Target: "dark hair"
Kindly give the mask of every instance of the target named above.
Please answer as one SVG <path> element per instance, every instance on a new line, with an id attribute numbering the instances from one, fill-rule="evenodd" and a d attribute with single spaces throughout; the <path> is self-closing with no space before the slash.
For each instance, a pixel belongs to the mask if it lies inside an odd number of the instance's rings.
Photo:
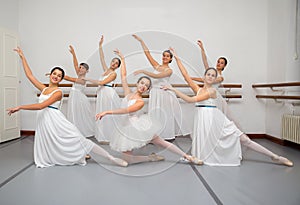
<path id="1" fill-rule="evenodd" d="M 173 55 L 171 51 L 170 50 L 166 50 L 162 53 L 165 53 L 166 52 L 170 54 L 171 60 L 168 62 L 171 63 L 172 61 Z"/>
<path id="2" fill-rule="evenodd" d="M 218 73 L 216 69 L 214 67 L 210 67 L 206 69 L 204 75 L 206 75 L 209 70 L 214 70 L 216 74 L 216 78 L 218 74 Z"/>
<path id="3" fill-rule="evenodd" d="M 50 73 L 51 74 L 56 70 L 58 70 L 62 72 L 62 79 L 63 79 L 65 75 L 65 71 L 61 68 L 59 67 L 56 67 L 52 68 L 52 69 Z"/>
<path id="4" fill-rule="evenodd" d="M 80 66 L 82 66 L 87 70 L 89 70 L 89 65 L 85 63 L 80 63 Z"/>
<path id="5" fill-rule="evenodd" d="M 121 60 L 118 58 L 116 57 L 112 59 L 113 62 L 114 59 L 118 60 L 118 68 L 119 68 L 121 64 Z"/>
<path id="6" fill-rule="evenodd" d="M 149 80 L 150 82 L 150 84 L 148 89 L 149 91 L 152 85 L 152 82 L 150 78 L 151 77 L 146 76 L 142 76 L 138 79 L 137 83 L 139 83 L 143 78 L 144 80 L 144 78 Z"/>
<path id="7" fill-rule="evenodd" d="M 225 62 L 225 66 L 226 66 L 228 62 L 226 58 L 224 57 L 219 57 L 218 61 L 219 59 L 223 59 Z M 224 69 L 225 68 L 221 69 L 224 70 Z"/>

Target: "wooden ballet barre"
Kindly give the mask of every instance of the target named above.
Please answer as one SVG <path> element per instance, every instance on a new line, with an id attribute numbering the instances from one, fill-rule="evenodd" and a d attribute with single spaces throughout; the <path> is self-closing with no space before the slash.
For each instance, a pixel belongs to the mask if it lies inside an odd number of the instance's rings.
<path id="1" fill-rule="evenodd" d="M 225 98 L 242 98 L 242 95 L 221 95 Z M 97 96 L 97 94 L 86 94 L 87 97 L 96 98 Z M 143 97 L 141 98 L 149 98 L 149 94 L 145 94 L 141 96 Z M 124 94 L 119 94 L 119 97 L 123 98 L 125 97 Z M 69 94 L 63 94 L 63 97 L 67 97 L 65 98 L 69 97 Z M 37 95 L 39 98 L 40 94 L 40 93 L 38 93 Z M 192 97 L 195 95 L 189 95 L 188 96 Z"/>
<path id="2" fill-rule="evenodd" d="M 222 88 L 242 88 L 242 85 L 240 84 L 221 84 L 217 87 Z M 189 87 L 189 85 L 187 84 L 171 84 L 173 88 L 174 87 Z M 71 87 L 74 85 L 71 83 L 69 84 L 59 84 L 59 87 Z M 86 84 L 86 87 L 98 87 L 98 85 L 94 84 Z M 122 87 L 122 84 L 116 83 L 117 84 L 113 84 L 112 87 Z M 137 85 L 135 84 L 128 84 L 129 87 L 134 87 Z M 201 87 L 203 87 L 203 84 L 197 84 Z M 45 86 L 49 86 L 49 84 L 44 84 Z"/>
<path id="3" fill-rule="evenodd" d="M 285 95 L 287 96 L 281 95 L 256 95 L 256 98 L 261 98 L 276 99 L 283 99 L 296 100 L 300 100 L 300 96 L 291 96 Z"/>
<path id="4" fill-rule="evenodd" d="M 263 84 L 253 84 L 252 87 L 255 88 L 270 87 L 270 88 L 275 87 L 289 87 L 296 86 L 300 86 L 300 82 L 288 82 L 286 83 L 279 83 Z"/>

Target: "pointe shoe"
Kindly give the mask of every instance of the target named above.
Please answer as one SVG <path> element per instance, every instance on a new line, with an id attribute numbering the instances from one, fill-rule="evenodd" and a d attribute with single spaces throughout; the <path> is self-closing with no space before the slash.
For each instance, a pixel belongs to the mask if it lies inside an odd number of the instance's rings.
<path id="1" fill-rule="evenodd" d="M 183 158 L 187 159 L 190 163 L 196 164 L 194 165 L 203 165 L 203 161 L 194 156 L 188 155 L 189 156 Z"/>
<path id="2" fill-rule="evenodd" d="M 127 167 L 128 166 L 128 162 L 125 161 L 125 160 L 118 158 L 115 158 L 111 159 L 111 160 L 118 165 L 123 167 Z"/>
<path id="3" fill-rule="evenodd" d="M 272 157 L 272 160 L 277 163 L 290 167 L 291 167 L 293 166 L 293 162 L 284 157 L 280 156 L 274 156 L 276 157 Z"/>
<path id="4" fill-rule="evenodd" d="M 154 153 L 153 153 L 148 156 L 150 161 L 153 162 L 159 161 L 163 161 L 165 158 L 163 156 L 157 155 Z"/>
<path id="5" fill-rule="evenodd" d="M 87 160 L 91 159 L 91 156 L 87 154 L 85 157 L 86 161 Z"/>
<path id="6" fill-rule="evenodd" d="M 99 144 L 102 145 L 109 145 L 110 142 L 106 141 L 99 141 Z"/>

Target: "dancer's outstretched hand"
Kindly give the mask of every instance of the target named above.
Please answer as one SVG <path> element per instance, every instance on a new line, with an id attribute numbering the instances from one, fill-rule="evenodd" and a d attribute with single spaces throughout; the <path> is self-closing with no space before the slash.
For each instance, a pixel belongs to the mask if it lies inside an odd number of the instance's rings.
<path id="1" fill-rule="evenodd" d="M 163 85 L 165 86 L 161 86 L 161 89 L 165 90 L 169 90 L 174 91 L 174 88 L 170 85 Z"/>
<path id="2" fill-rule="evenodd" d="M 16 48 L 12 50 L 16 51 L 19 55 L 20 57 L 24 57 L 24 55 L 22 49 L 19 47 Z"/>
<path id="3" fill-rule="evenodd" d="M 115 48 L 114 53 L 120 57 L 120 58 L 124 58 L 123 54 L 117 49 L 116 50 Z"/>
<path id="4" fill-rule="evenodd" d="M 140 37 L 135 34 L 131 35 L 137 40 L 140 42 L 144 41 L 140 38 Z"/>
<path id="5" fill-rule="evenodd" d="M 102 47 L 104 40 L 104 36 L 102 34 L 99 42 L 99 47 Z"/>
<path id="6" fill-rule="evenodd" d="M 75 51 L 72 45 L 69 45 L 69 50 L 71 54 L 75 54 Z"/>
<path id="7" fill-rule="evenodd" d="M 104 112 L 103 112 L 96 114 L 96 120 L 100 120 L 108 113 Z"/>
<path id="8" fill-rule="evenodd" d="M 197 40 L 197 43 L 202 50 L 204 50 L 204 48 L 203 44 L 201 40 Z"/>
<path id="9" fill-rule="evenodd" d="M 8 115 L 11 116 L 11 114 L 12 114 L 20 110 L 20 107 L 16 107 L 14 108 L 10 108 L 5 111 L 8 111 Z"/>
<path id="10" fill-rule="evenodd" d="M 177 58 L 178 57 L 177 53 L 176 53 L 174 48 L 173 47 L 169 47 L 169 49 L 175 58 Z"/>

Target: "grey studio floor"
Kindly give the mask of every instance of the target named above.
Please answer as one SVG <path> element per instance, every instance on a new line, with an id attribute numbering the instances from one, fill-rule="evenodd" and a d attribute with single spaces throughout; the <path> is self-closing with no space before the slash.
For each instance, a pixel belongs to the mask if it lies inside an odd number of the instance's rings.
<path id="1" fill-rule="evenodd" d="M 267 157 L 244 148 L 242 165 L 238 167 L 223 167 L 195 166 L 178 160 L 177 156 L 150 144 L 138 151 L 137 154 L 148 154 L 155 152 L 165 156 L 166 161 L 135 164 L 125 168 L 116 166 L 103 159 L 89 160 L 86 166 L 75 165 L 71 166 L 57 166 L 46 168 L 36 168 L 33 161 L 33 137 L 24 137 L 5 143 L 0 144 L 0 158 L 1 162 L 0 173 L 0 205 L 7 205 L 47 205 L 63 205 L 102 204 L 108 205 L 133 204 L 150 205 L 168 204 L 172 205 L 225 204 L 233 205 L 238 204 L 277 204 L 300 205 L 300 151 L 292 148 L 279 145 L 264 139 L 255 140 L 278 154 L 286 156 L 294 161 L 294 167 L 287 167 L 275 164 Z M 186 151 L 190 149 L 191 139 L 186 138 L 178 138 L 173 142 Z M 101 146 L 113 154 L 119 155 L 111 150 L 108 145 Z"/>

